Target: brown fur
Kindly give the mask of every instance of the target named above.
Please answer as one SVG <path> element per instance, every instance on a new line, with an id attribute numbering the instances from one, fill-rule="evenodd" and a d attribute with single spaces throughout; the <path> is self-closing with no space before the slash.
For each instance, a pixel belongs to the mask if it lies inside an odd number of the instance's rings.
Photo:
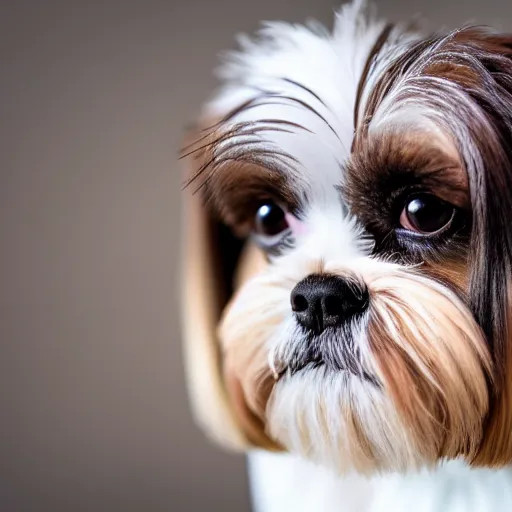
<path id="1" fill-rule="evenodd" d="M 394 402 L 426 459 L 433 462 L 443 457 L 453 458 L 462 455 L 471 460 L 478 450 L 482 437 L 483 420 L 488 406 L 487 381 L 491 372 L 490 360 L 479 328 L 462 308 L 450 303 L 450 298 L 429 287 L 423 288 L 422 282 L 409 281 L 406 275 L 393 277 L 388 283 L 394 283 L 392 287 L 380 285 L 378 277 L 371 289 L 374 296 L 374 304 L 368 329 L 369 344 L 379 363 L 383 385 L 393 397 Z M 386 326 L 392 326 L 394 331 L 388 331 Z M 381 315 L 391 316 L 392 324 L 386 317 Z M 399 284 L 404 277 L 407 281 Z M 402 340 L 396 338 L 397 332 Z"/>

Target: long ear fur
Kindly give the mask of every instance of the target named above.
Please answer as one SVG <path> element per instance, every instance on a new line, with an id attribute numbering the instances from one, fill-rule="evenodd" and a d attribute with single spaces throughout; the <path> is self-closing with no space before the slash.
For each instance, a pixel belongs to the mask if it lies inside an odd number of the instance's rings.
<path id="1" fill-rule="evenodd" d="M 227 394 L 222 369 L 222 356 L 216 335 L 216 330 L 222 311 L 232 292 L 233 273 L 243 244 L 231 235 L 228 229 L 215 220 L 203 204 L 200 194 L 195 194 L 191 187 L 184 190 L 184 212 L 182 228 L 182 325 L 184 344 L 184 360 L 191 404 L 196 420 L 208 435 L 223 446 L 237 450 L 246 448 L 249 443 L 236 417 L 235 412 Z M 186 158 L 185 183 L 189 180 L 197 166 L 193 158 Z"/>
<path id="2" fill-rule="evenodd" d="M 466 45 L 482 67 L 480 86 L 468 89 L 468 94 L 484 113 L 486 124 L 491 128 L 477 134 L 475 138 L 482 160 L 483 166 L 468 165 L 473 207 L 471 298 L 475 314 L 488 338 L 497 373 L 493 400 L 481 450 L 475 461 L 479 465 L 498 466 L 512 462 L 512 296 L 512 71 L 512 35 L 494 34 L 475 29 L 461 32 L 458 37 L 462 45 Z"/>
<path id="3" fill-rule="evenodd" d="M 473 211 L 469 266 L 469 303 L 479 324 L 486 335 L 495 368 L 491 387 L 491 402 L 481 448 L 472 462 L 476 465 L 496 466 L 511 463 L 512 456 L 512 224 L 512 36 L 494 33 L 482 27 L 469 27 L 443 36 L 434 36 L 413 44 L 391 63 L 372 90 L 366 105 L 365 117 L 373 122 L 384 115 L 390 116 L 391 109 L 417 98 L 425 116 L 435 120 L 448 133 L 452 135 L 468 175 Z M 369 128 L 362 122 L 355 141 L 361 144 Z"/>
<path id="4" fill-rule="evenodd" d="M 248 407 L 240 384 L 225 363 L 217 335 L 217 329 L 222 313 L 235 290 L 257 271 L 261 270 L 262 259 L 255 248 L 234 237 L 228 228 L 215 219 L 199 192 L 194 194 L 194 182 L 185 190 L 185 212 L 183 230 L 183 295 L 182 300 L 184 351 L 190 398 L 197 421 L 212 438 L 226 447 L 242 451 L 251 447 L 261 447 L 273 450 L 280 449 L 266 436 L 264 423 Z M 187 159 L 186 183 L 210 160 L 211 154 L 202 150 L 199 142 L 200 149 Z"/>

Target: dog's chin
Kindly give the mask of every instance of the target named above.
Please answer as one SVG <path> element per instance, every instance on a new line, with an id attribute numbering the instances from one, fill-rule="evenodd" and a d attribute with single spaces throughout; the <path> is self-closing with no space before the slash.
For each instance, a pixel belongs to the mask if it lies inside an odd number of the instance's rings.
<path id="1" fill-rule="evenodd" d="M 269 434 L 288 450 L 342 473 L 354 470 L 364 474 L 390 469 L 405 470 L 420 466 L 424 462 L 419 451 L 403 426 L 392 402 L 373 381 L 347 369 L 337 370 L 325 364 L 311 363 L 294 372 L 285 372 L 275 384 L 267 406 L 267 427 Z"/>

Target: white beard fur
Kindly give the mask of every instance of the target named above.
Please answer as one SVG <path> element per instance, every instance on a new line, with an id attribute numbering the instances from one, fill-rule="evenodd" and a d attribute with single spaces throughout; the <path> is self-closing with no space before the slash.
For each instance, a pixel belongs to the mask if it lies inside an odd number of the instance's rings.
<path id="1" fill-rule="evenodd" d="M 353 474 L 341 477 L 309 462 L 291 455 L 254 451 L 248 456 L 249 476 L 254 512 L 446 512 L 510 512 L 512 504 L 512 468 L 498 470 L 484 469 L 471 469 L 461 461 L 450 461 L 433 470 L 426 470 L 410 475 L 394 474 L 367 478 Z"/>

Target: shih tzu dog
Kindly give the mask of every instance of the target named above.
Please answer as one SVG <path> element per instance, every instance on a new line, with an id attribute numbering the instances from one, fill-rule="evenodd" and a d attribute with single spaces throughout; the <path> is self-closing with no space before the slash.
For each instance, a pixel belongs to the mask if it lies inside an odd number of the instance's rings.
<path id="1" fill-rule="evenodd" d="M 184 335 L 191 396 L 199 420 L 219 442 L 249 451 L 256 510 L 263 512 L 371 510 L 417 511 L 512 511 L 512 392 L 512 37 L 477 26 L 426 37 L 411 26 L 388 24 L 375 18 L 359 0 L 340 9 L 332 33 L 319 25 L 297 26 L 278 23 L 266 24 L 256 40 L 241 39 L 241 50 L 229 55 L 220 75 L 225 85 L 205 109 L 184 150 L 187 166 L 184 290 Z"/>

